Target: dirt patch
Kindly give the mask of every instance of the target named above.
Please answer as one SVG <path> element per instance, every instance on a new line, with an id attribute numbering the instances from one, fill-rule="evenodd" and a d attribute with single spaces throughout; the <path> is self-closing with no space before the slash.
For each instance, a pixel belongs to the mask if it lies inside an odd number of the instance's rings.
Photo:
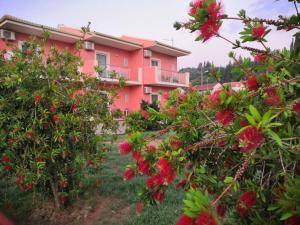
<path id="1" fill-rule="evenodd" d="M 129 216 L 130 207 L 124 200 L 110 197 L 105 197 L 97 196 L 93 204 L 83 201 L 79 202 L 75 205 L 63 210 L 59 210 L 55 209 L 54 205 L 49 203 L 45 203 L 40 207 L 34 210 L 33 211 L 29 219 L 27 224 L 44 225 L 84 225 L 107 224 L 111 224 L 115 223 L 119 224 L 123 221 Z"/>

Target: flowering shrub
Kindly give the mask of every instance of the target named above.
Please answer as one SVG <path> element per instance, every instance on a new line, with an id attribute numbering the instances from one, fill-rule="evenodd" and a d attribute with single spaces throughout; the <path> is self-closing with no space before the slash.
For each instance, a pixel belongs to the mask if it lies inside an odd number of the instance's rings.
<path id="1" fill-rule="evenodd" d="M 28 50 L 25 54 L 17 48 L 12 46 L 14 55 L 11 59 L 5 59 L 6 49 L 0 53 L 0 124 L 1 128 L 0 135 L 0 173 L 1 179 L 15 179 L 15 185 L 25 192 L 33 190 L 39 191 L 46 196 L 51 192 L 57 207 L 64 205 L 70 200 L 72 196 L 76 196 L 84 187 L 83 178 L 85 173 L 96 168 L 100 165 L 105 149 L 101 141 L 106 130 L 114 130 L 116 126 L 108 108 L 109 100 L 106 96 L 101 94 L 101 84 L 99 80 L 78 72 L 81 62 L 78 54 L 59 50 L 53 46 L 47 54 L 44 48 L 50 34 L 45 33 L 39 41 L 34 38 L 28 42 Z M 98 137 L 95 133 L 98 124 L 103 124 L 102 133 Z M 5 200 L 6 196 L 1 196 L 1 200 Z"/>
<path id="2" fill-rule="evenodd" d="M 234 49 L 239 48 L 252 52 L 254 64 L 250 59 L 237 60 L 234 53 L 228 54 L 237 66 L 234 71 L 240 78 L 245 87 L 239 91 L 232 90 L 230 86 L 222 85 L 221 90 L 202 94 L 191 86 L 183 95 L 176 91 L 170 93 L 165 107 L 160 112 L 150 111 L 148 116 L 159 118 L 168 126 L 153 136 L 145 138 L 140 132 L 130 133 L 127 141 L 131 147 L 130 152 L 133 156 L 133 164 L 127 166 L 132 170 L 131 174 L 148 176 L 141 194 L 142 202 L 149 204 L 161 203 L 168 196 L 164 194 L 171 184 L 186 191 L 185 205 L 183 215 L 177 220 L 177 225 L 220 224 L 299 224 L 300 212 L 300 182 L 300 166 L 299 161 L 300 139 L 300 119 L 299 115 L 300 79 L 299 75 L 300 63 L 299 50 L 289 51 L 285 49 L 273 51 L 267 47 L 266 37 L 271 30 L 268 26 L 273 26 L 279 30 L 298 30 L 300 26 L 299 14 L 286 18 L 281 16 L 278 20 L 251 18 L 242 10 L 237 17 L 230 17 L 223 13 L 221 4 L 214 0 L 196 0 L 190 4 L 189 22 L 175 24 L 176 29 L 184 28 L 197 33 L 197 40 L 207 41 L 213 37 L 218 37 L 230 43 Z M 223 21 L 230 19 L 241 22 L 246 26 L 241 33 L 241 40 L 232 41 L 218 33 Z M 165 137 L 157 147 L 151 147 L 150 142 L 159 137 Z M 262 48 L 247 47 L 246 42 L 257 42 Z M 219 81 L 220 74 L 212 69 L 211 75 Z M 297 1 L 293 3 L 297 8 Z"/>

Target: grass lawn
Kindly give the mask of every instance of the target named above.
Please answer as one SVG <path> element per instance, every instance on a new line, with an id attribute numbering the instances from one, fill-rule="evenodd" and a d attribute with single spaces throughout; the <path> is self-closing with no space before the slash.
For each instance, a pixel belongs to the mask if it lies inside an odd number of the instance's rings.
<path id="1" fill-rule="evenodd" d="M 165 200 L 162 205 L 150 206 L 146 207 L 140 215 L 136 214 L 135 210 L 138 199 L 138 193 L 141 187 L 145 185 L 146 177 L 137 177 L 131 181 L 127 182 L 123 181 L 123 173 L 127 164 L 131 163 L 131 155 L 120 157 L 116 143 L 111 148 L 107 155 L 102 167 L 99 171 L 86 177 L 86 180 L 93 182 L 97 178 L 100 182 L 99 188 L 89 190 L 77 201 L 71 206 L 64 210 L 59 210 L 56 215 L 52 211 L 48 213 L 48 208 L 50 203 L 45 206 L 41 204 L 38 205 L 38 210 L 32 211 L 33 193 L 24 193 L 14 186 L 14 181 L 0 181 L 0 196 L 4 196 L 1 191 L 8 190 L 8 199 L 19 199 L 18 204 L 14 204 L 12 209 L 4 211 L 15 220 L 16 225 L 32 225 L 32 219 L 37 214 L 42 213 L 34 223 L 36 225 L 40 224 L 47 225 L 170 225 L 174 224 L 181 213 L 182 207 L 183 192 L 172 188 L 165 194 Z M 74 219 L 79 213 L 84 220 L 73 220 L 68 217 L 71 214 L 75 214 Z M 118 142 L 122 141 L 125 137 L 120 135 Z M 48 201 L 47 199 L 41 200 L 39 197 L 39 203 Z M 46 210 L 46 216 L 43 214 Z M 46 218 L 52 218 L 51 221 Z M 145 134 L 150 136 L 150 133 Z"/>

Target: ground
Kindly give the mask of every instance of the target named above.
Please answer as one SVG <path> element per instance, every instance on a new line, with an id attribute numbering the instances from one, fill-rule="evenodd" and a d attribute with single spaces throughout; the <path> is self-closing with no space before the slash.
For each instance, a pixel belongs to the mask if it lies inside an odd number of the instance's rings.
<path id="1" fill-rule="evenodd" d="M 123 182 L 123 172 L 126 166 L 130 161 L 130 156 L 120 157 L 118 152 L 117 143 L 112 146 L 110 153 L 109 152 L 101 170 L 96 175 L 99 185 L 96 189 L 88 192 L 74 203 L 74 204 L 66 209 L 59 211 L 55 210 L 52 203 L 45 203 L 36 209 L 32 210 L 25 206 L 33 201 L 23 196 L 25 203 L 17 206 L 5 211 L 14 219 L 16 224 L 25 225 L 29 224 L 42 225 L 167 225 L 174 224 L 181 212 L 183 193 L 173 189 L 169 190 L 166 194 L 166 200 L 162 205 L 152 206 L 148 206 L 139 216 L 136 212 L 135 208 L 138 201 L 138 192 L 145 182 L 145 178 L 139 177 L 129 182 Z M 118 142 L 122 141 L 119 138 Z"/>

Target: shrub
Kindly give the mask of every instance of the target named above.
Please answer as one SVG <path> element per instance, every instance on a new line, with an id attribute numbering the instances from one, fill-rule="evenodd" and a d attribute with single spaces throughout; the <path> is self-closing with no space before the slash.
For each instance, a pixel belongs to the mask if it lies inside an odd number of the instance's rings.
<path id="1" fill-rule="evenodd" d="M 189 22 L 174 24 L 177 29 L 184 28 L 197 33 L 197 40 L 205 42 L 214 37 L 218 37 L 230 43 L 234 49 L 243 49 L 251 52 L 256 60 L 254 65 L 249 58 L 238 61 L 234 53 L 229 54 L 237 66 L 234 71 L 243 77 L 244 90 L 236 91 L 225 85 L 220 90 L 202 95 L 191 86 L 185 94 L 174 92 L 170 95 L 166 107 L 159 112 L 150 112 L 149 118 L 153 115 L 163 118 L 170 124 L 147 140 L 140 132 L 130 133 L 127 141 L 132 147 L 132 154 L 140 156 L 133 158 L 133 165 L 127 166 L 135 171 L 131 173 L 148 176 L 147 181 L 140 195 L 144 203 L 153 204 L 162 202 L 164 194 L 170 185 L 174 185 L 187 191 L 183 216 L 179 218 L 177 225 L 184 224 L 299 224 L 300 216 L 299 200 L 300 196 L 299 190 L 300 168 L 299 164 L 300 132 L 300 79 L 299 75 L 300 63 L 299 52 L 291 52 L 285 49 L 273 51 L 267 46 L 266 36 L 271 31 L 268 26 L 274 26 L 279 30 L 300 30 L 299 14 L 288 17 L 280 16 L 278 20 L 250 18 L 243 9 L 237 17 L 230 17 L 222 13 L 222 5 L 214 0 L 196 0 L 190 4 Z M 246 26 L 241 33 L 241 40 L 233 41 L 219 33 L 222 22 L 230 19 L 241 22 Z M 169 133 L 159 147 L 150 147 L 149 142 L 165 133 Z M 257 49 L 244 45 L 248 42 L 256 42 L 262 47 Z M 220 74 L 212 69 L 211 75 L 219 82 Z M 180 181 L 175 183 L 176 176 Z M 293 4 L 297 7 L 296 0 Z"/>
<path id="2" fill-rule="evenodd" d="M 2 179 L 15 179 L 15 185 L 25 192 L 38 191 L 45 196 L 52 195 L 57 207 L 64 205 L 70 200 L 72 196 L 76 196 L 84 187 L 83 178 L 88 171 L 96 169 L 101 163 L 105 150 L 104 145 L 100 142 L 105 134 L 106 130 L 115 130 L 117 125 L 113 122 L 108 106 L 109 101 L 106 96 L 100 93 L 101 85 L 100 81 L 87 75 L 78 72 L 81 62 L 79 55 L 66 51 L 61 51 L 53 46 L 46 55 L 45 48 L 49 35 L 46 31 L 41 39 L 32 38 L 28 43 L 27 53 L 22 53 L 18 48 L 11 46 L 14 56 L 10 59 L 6 59 L 6 49 L 0 53 L 0 152 L 1 157 L 0 172 Z M 94 133 L 98 124 L 103 124 L 102 133 L 98 136 Z M 6 199 L 3 195 L 1 199 Z"/>

